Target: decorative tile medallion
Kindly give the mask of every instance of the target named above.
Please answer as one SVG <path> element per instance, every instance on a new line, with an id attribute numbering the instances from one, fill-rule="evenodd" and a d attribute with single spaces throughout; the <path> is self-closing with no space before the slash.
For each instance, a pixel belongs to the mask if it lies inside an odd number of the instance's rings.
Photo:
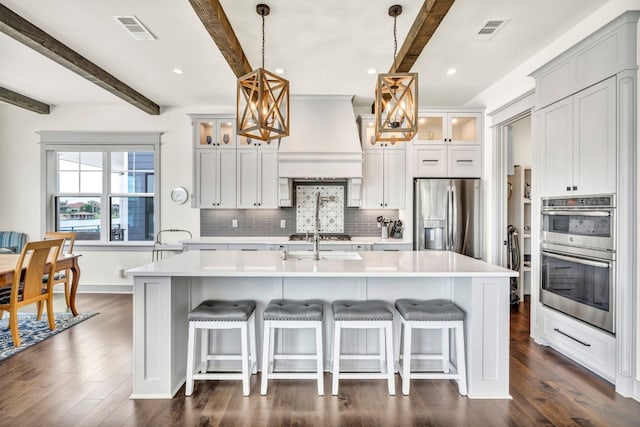
<path id="1" fill-rule="evenodd" d="M 315 229 L 316 196 L 319 191 L 322 198 L 319 213 L 321 233 L 344 233 L 344 186 L 332 185 L 296 185 L 296 233 L 313 233 Z"/>

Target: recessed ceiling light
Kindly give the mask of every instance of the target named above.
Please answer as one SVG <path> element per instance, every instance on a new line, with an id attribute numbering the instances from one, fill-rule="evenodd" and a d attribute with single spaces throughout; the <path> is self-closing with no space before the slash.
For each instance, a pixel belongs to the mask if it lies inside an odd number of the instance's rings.
<path id="1" fill-rule="evenodd" d="M 446 71 L 447 76 L 448 75 L 453 75 L 458 71 L 454 68 L 451 68 Z"/>
<path id="2" fill-rule="evenodd" d="M 173 71 L 174 73 L 179 75 L 184 74 L 184 71 L 182 69 L 178 68 L 174 68 Z"/>
<path id="3" fill-rule="evenodd" d="M 275 71 L 278 74 L 284 74 L 285 70 L 281 68 L 276 68 Z"/>
<path id="4" fill-rule="evenodd" d="M 426 118 L 419 118 L 418 123 L 422 124 L 426 123 Z"/>
<path id="5" fill-rule="evenodd" d="M 371 75 L 376 74 L 377 74 L 377 69 L 373 68 L 369 68 L 367 71 L 367 73 Z"/>

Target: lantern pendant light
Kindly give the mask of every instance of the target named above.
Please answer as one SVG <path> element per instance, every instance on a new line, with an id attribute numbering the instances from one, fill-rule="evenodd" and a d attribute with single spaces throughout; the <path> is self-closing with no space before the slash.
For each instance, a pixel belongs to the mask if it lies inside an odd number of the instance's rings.
<path id="1" fill-rule="evenodd" d="M 237 83 L 237 134 L 243 136 L 264 141 L 274 140 L 289 135 L 289 81 L 264 69 L 264 17 L 270 14 L 270 7 L 265 4 L 258 4 L 255 9 L 262 18 L 262 67 L 240 77 Z"/>
<path id="2" fill-rule="evenodd" d="M 396 73 L 396 64 L 397 43 L 396 34 L 396 19 L 402 12 L 402 6 L 394 5 L 389 8 L 388 14 L 394 18 L 394 51 L 392 72 L 378 75 L 374 107 L 375 111 L 375 140 L 380 141 L 389 141 L 392 145 L 400 141 L 410 141 L 417 132 L 418 98 L 417 89 L 418 73 Z"/>

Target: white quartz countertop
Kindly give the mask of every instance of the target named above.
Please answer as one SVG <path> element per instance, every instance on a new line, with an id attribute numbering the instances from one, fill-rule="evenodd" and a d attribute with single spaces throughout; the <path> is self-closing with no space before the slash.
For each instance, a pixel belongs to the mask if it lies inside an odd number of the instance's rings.
<path id="1" fill-rule="evenodd" d="M 357 252 L 360 259 L 324 259 L 317 261 L 292 257 L 286 260 L 282 260 L 282 251 L 203 251 L 196 250 L 175 255 L 156 262 L 127 270 L 127 276 L 238 277 L 481 277 L 517 277 L 517 272 L 452 252 L 438 251 L 369 251 Z"/>
<path id="2" fill-rule="evenodd" d="M 289 240 L 289 236 L 243 236 L 239 237 L 231 236 L 216 236 L 214 237 L 201 237 L 183 241 L 184 244 L 289 244 L 293 245 L 298 244 L 305 244 L 309 242 L 295 240 Z M 407 239 L 392 239 L 394 238 L 383 239 L 379 237 L 352 237 L 351 240 L 342 241 L 340 240 L 322 240 L 320 244 L 342 244 L 346 245 L 357 244 L 411 244 L 413 240 Z"/>

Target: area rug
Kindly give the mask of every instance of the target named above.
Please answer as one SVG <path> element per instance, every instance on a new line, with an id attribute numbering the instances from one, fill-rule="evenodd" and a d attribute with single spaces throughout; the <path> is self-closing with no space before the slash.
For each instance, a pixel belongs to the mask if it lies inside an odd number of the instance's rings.
<path id="1" fill-rule="evenodd" d="M 8 313 L 5 312 L 2 320 L 0 320 L 0 362 L 11 356 L 28 348 L 40 342 L 98 314 L 94 312 L 82 313 L 74 317 L 71 313 L 55 313 L 55 319 L 56 327 L 54 331 L 49 330 L 48 321 L 45 312 L 39 322 L 36 318 L 36 313 L 19 313 L 18 317 L 21 342 L 21 346 L 17 348 L 14 347 L 10 331 L 8 327 Z"/>

